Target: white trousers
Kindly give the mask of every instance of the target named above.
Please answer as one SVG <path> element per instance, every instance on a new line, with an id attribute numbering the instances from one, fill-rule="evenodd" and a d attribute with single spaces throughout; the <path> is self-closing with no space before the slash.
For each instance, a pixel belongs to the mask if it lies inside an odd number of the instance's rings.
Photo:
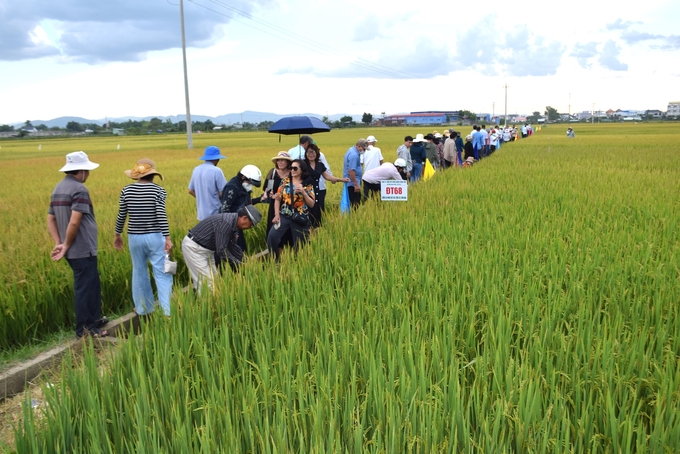
<path id="1" fill-rule="evenodd" d="M 214 259 L 214 251 L 205 248 L 199 245 L 187 236 L 184 236 L 181 247 L 184 260 L 189 270 L 193 284 L 193 286 L 200 294 L 204 281 L 212 291 L 214 278 L 217 274 L 217 270 Z"/>

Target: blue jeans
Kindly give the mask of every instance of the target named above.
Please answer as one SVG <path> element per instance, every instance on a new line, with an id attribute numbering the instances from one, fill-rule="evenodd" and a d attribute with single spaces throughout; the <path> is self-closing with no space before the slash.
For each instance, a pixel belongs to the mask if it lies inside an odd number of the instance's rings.
<path id="1" fill-rule="evenodd" d="M 423 167 L 422 163 L 413 162 L 413 166 L 410 178 L 412 182 L 418 181 L 420 178 L 422 174 Z"/>
<path id="2" fill-rule="evenodd" d="M 172 291 L 173 275 L 164 273 L 165 250 L 164 252 L 165 240 L 161 233 L 151 233 L 149 234 L 134 234 L 128 235 L 128 242 L 133 266 L 132 279 L 132 294 L 137 314 L 144 315 L 154 311 L 154 297 L 150 281 L 147 262 L 151 263 L 154 279 L 158 293 L 159 302 L 165 314 L 170 316 L 170 299 Z"/>

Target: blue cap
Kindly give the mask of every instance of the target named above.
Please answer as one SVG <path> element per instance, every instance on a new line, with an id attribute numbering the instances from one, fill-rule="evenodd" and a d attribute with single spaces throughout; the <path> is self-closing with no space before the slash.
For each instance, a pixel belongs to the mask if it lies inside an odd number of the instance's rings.
<path id="1" fill-rule="evenodd" d="M 204 155 L 198 159 L 201 160 L 205 160 L 209 161 L 213 160 L 226 159 L 226 156 L 222 156 L 220 153 L 220 149 L 218 147 L 214 146 L 208 146 L 205 150 Z"/>

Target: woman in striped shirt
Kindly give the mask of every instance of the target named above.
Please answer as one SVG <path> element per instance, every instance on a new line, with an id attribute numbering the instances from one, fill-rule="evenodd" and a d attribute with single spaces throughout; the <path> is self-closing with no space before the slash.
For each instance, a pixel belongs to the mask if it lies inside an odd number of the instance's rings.
<path id="1" fill-rule="evenodd" d="M 132 275 L 132 290 L 135 312 L 139 315 L 146 315 L 154 311 L 154 297 L 147 266 L 147 262 L 151 263 L 160 304 L 166 316 L 170 316 L 170 302 L 173 280 L 172 275 L 164 272 L 165 255 L 172 247 L 165 205 L 167 195 L 164 189 L 152 181 L 156 174 L 163 180 L 162 175 L 157 172 L 153 161 L 145 158 L 138 161 L 134 168 L 124 172 L 129 177 L 138 181 L 124 187 L 120 194 L 118 215 L 116 221 L 114 245 L 117 250 L 122 250 L 123 246 L 122 233 L 126 219 L 128 217 L 128 242 L 133 266 Z"/>

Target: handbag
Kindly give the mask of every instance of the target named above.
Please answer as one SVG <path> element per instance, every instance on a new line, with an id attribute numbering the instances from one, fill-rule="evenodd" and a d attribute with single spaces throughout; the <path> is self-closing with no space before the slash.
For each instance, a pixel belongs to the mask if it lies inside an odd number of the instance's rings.
<path id="1" fill-rule="evenodd" d="M 293 222 L 303 227 L 308 227 L 310 224 L 310 220 L 309 215 L 305 213 L 301 213 L 297 210 L 295 208 L 292 202 L 293 198 L 294 190 L 293 191 L 292 177 L 289 181 L 290 186 L 291 198 L 291 204 L 289 205 L 292 212 L 292 214 L 288 216 Z"/>
<path id="2" fill-rule="evenodd" d="M 304 227 L 309 226 L 310 222 L 310 219 L 308 214 L 303 214 L 296 210 L 293 210 L 293 214 L 289 216 L 292 221 L 297 224 Z"/>
<path id="3" fill-rule="evenodd" d="M 165 256 L 164 269 L 164 273 L 168 274 L 175 275 L 177 270 L 177 262 L 171 261 L 169 253 L 166 253 Z"/>

